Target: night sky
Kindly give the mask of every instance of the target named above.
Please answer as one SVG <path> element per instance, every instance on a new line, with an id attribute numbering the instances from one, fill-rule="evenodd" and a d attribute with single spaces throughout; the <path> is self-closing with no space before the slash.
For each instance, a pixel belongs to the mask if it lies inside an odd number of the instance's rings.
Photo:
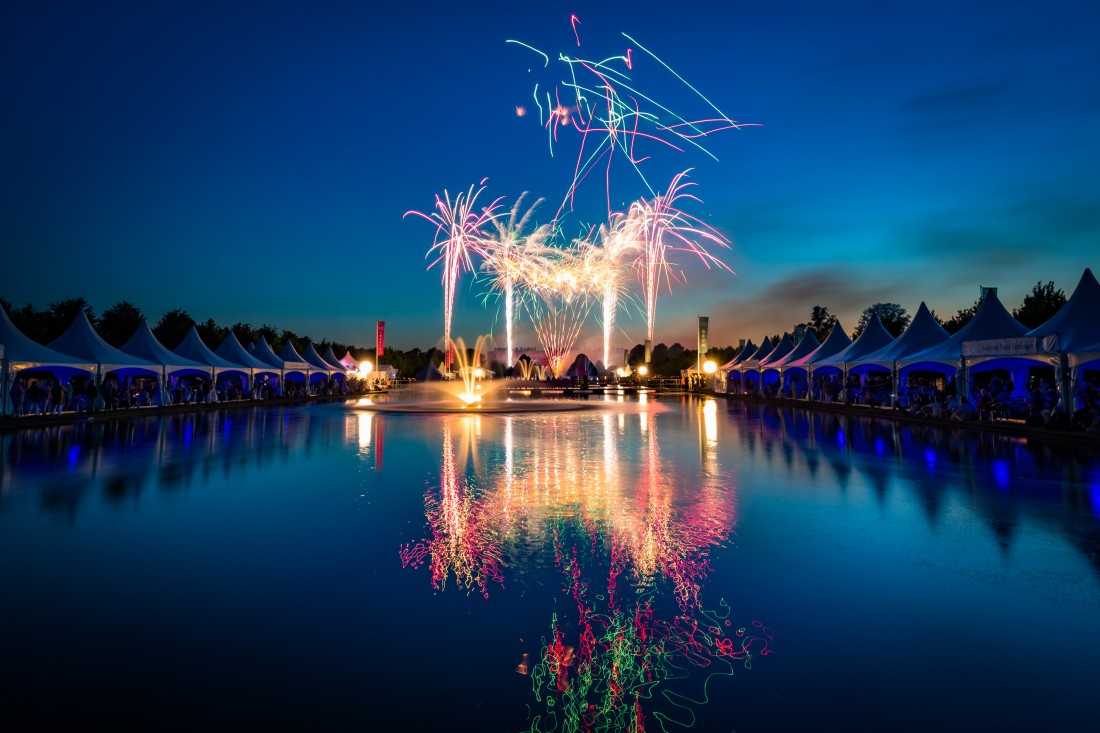
<path id="1" fill-rule="evenodd" d="M 378 12 L 357 3 L 22 3 L 6 10 L 0 29 L 0 242 L 0 292 L 17 306 L 83 296 L 100 312 L 120 299 L 135 303 L 155 322 L 167 309 L 182 308 L 201 321 L 268 323 L 319 339 L 371 345 L 375 320 L 386 320 L 389 345 L 404 349 L 436 345 L 442 334 L 441 272 L 426 269 L 433 231 L 408 210 L 431 211 L 436 193 L 458 193 L 487 177 L 485 197 L 546 197 L 539 223 L 553 217 L 572 179 L 580 138 L 563 130 L 552 153 L 531 98 L 534 87 L 564 79 L 565 67 L 506 40 L 517 40 L 549 53 L 603 59 L 643 44 L 732 119 L 761 125 L 717 133 L 702 142 L 714 157 L 653 144 L 641 169 L 657 189 L 687 168 L 701 202 L 689 209 L 734 241 L 720 256 L 737 275 L 684 263 L 687 283 L 659 296 L 656 341 L 694 347 L 695 316 L 709 315 L 713 346 L 784 331 L 823 304 L 851 331 L 862 309 L 878 301 L 898 302 L 913 313 L 923 299 L 945 319 L 974 301 L 981 286 L 998 286 L 1003 303 L 1015 307 L 1037 281 L 1052 280 L 1069 294 L 1084 268 L 1100 266 L 1100 10 L 1082 1 L 760 3 L 395 3 Z M 634 48 L 632 77 L 638 89 L 689 119 L 708 112 L 679 80 Z M 460 286 L 453 334 L 472 339 L 501 325 L 495 303 L 486 307 L 468 274 Z M 574 235 L 606 216 L 607 187 L 596 175 L 583 182 L 563 228 Z M 612 205 L 621 207 L 645 193 L 643 182 L 613 161 Z M 620 314 L 623 346 L 645 339 L 644 318 Z M 595 344 L 600 330 L 593 315 L 582 339 Z"/>

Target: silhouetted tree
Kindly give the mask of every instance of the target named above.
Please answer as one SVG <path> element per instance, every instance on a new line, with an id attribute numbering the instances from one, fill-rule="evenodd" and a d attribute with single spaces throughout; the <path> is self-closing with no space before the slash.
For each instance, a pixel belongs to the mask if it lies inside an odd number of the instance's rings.
<path id="1" fill-rule="evenodd" d="M 820 341 L 824 341 L 837 321 L 837 317 L 829 312 L 827 308 L 815 305 L 812 309 L 810 319 L 806 326 L 815 336 Z"/>
<path id="2" fill-rule="evenodd" d="M 23 334 L 39 343 L 43 343 L 42 335 L 45 321 L 45 314 L 35 308 L 32 304 L 29 303 L 20 308 L 9 310 L 9 315 L 13 323 Z"/>
<path id="3" fill-rule="evenodd" d="M 940 321 L 941 325 L 951 334 L 956 333 L 968 324 L 973 318 L 982 304 L 982 299 L 980 296 L 973 305 L 959 310 L 954 317 L 946 321 Z"/>
<path id="4" fill-rule="evenodd" d="M 152 329 L 155 336 L 165 347 L 173 350 L 179 346 L 195 322 L 186 311 L 179 309 L 167 311 Z"/>
<path id="5" fill-rule="evenodd" d="M 201 324 L 196 324 L 196 329 L 203 342 L 211 349 L 215 349 L 222 343 L 230 329 L 218 325 L 211 317 L 207 321 Z"/>
<path id="6" fill-rule="evenodd" d="M 93 327 L 97 324 L 94 311 L 84 298 L 79 297 L 61 300 L 51 303 L 44 315 L 41 328 L 39 343 L 48 344 L 63 334 L 70 326 L 81 311 L 86 314 Z"/>
<path id="7" fill-rule="evenodd" d="M 97 328 L 100 335 L 110 344 L 119 348 L 133 336 L 144 317 L 141 311 L 135 306 L 127 301 L 119 301 L 104 312 L 100 318 Z"/>
<path id="8" fill-rule="evenodd" d="M 1067 301 L 1065 294 L 1061 289 L 1055 290 L 1053 281 L 1048 281 L 1045 286 L 1039 281 L 1025 298 L 1019 309 L 1013 310 L 1012 314 L 1020 323 L 1030 329 L 1040 326 L 1056 314 Z"/>
<path id="9" fill-rule="evenodd" d="M 870 322 L 873 317 L 877 315 L 884 328 L 895 337 L 899 336 L 908 325 L 911 319 L 903 307 L 895 303 L 876 303 L 864 310 L 852 335 L 853 340 L 859 336 Z"/>
<path id="10" fill-rule="evenodd" d="M 272 326 L 266 323 L 256 329 L 255 338 L 257 341 L 262 336 L 276 353 L 280 350 L 282 345 L 279 332 Z"/>
<path id="11" fill-rule="evenodd" d="M 240 343 L 247 349 L 250 343 L 254 343 L 257 337 L 256 331 L 251 324 L 238 322 L 229 328 L 235 335 Z"/>

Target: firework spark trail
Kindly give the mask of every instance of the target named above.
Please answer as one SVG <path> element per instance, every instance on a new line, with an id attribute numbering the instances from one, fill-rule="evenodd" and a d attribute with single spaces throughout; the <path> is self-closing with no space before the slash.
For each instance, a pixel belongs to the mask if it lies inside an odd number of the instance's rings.
<path id="1" fill-rule="evenodd" d="M 568 365 L 567 360 L 593 303 L 591 295 L 593 284 L 584 268 L 584 258 L 580 255 L 581 247 L 562 248 L 540 245 L 528 247 L 524 266 L 520 269 L 524 294 L 521 301 L 532 322 L 538 340 L 548 360 L 548 367 L 555 378 L 560 377 Z"/>
<path id="2" fill-rule="evenodd" d="M 515 320 L 514 298 L 515 294 L 515 268 L 512 261 L 521 256 L 521 247 L 527 239 L 535 243 L 541 242 L 549 236 L 550 230 L 549 225 L 544 225 L 535 230 L 529 237 L 524 238 L 522 232 L 529 224 L 537 208 L 545 199 L 539 198 L 521 217 L 520 210 L 524 200 L 528 193 L 524 192 L 517 200 L 507 218 L 497 217 L 493 222 L 496 232 L 495 236 L 485 238 L 484 243 L 486 258 L 482 268 L 493 274 L 492 282 L 496 289 L 502 289 L 504 293 L 506 330 L 507 366 L 514 366 L 514 347 L 513 332 Z"/>
<path id="3" fill-rule="evenodd" d="M 404 216 L 414 215 L 424 219 L 436 227 L 435 238 L 426 256 L 431 256 L 434 251 L 439 255 L 429 264 L 429 268 L 441 263 L 443 268 L 442 278 L 444 290 L 444 346 L 450 343 L 450 339 L 455 291 L 459 275 L 464 271 L 474 269 L 471 253 L 484 257 L 487 253 L 483 231 L 485 227 L 494 222 L 501 201 L 499 197 L 477 213 L 476 208 L 477 199 L 485 189 L 484 179 L 476 190 L 473 184 L 466 193 L 459 193 L 452 202 L 448 192 L 444 191 L 443 197 L 436 196 L 435 211 L 430 214 L 409 210 Z"/>
<path id="4" fill-rule="evenodd" d="M 646 46 L 624 33 L 623 37 L 639 49 L 709 108 L 707 115 L 694 120 L 674 111 L 640 89 L 632 77 L 637 65 L 632 48 L 599 61 L 586 59 L 560 52 L 556 60 L 566 65 L 567 76 L 557 84 L 572 97 L 573 103 L 568 106 L 562 103 L 560 91 L 544 93 L 549 116 L 544 115 L 537 84 L 534 94 L 540 113 L 540 123 L 546 127 L 552 157 L 559 127 L 571 127 L 581 135 L 572 182 L 559 209 L 559 217 L 566 205 L 573 207 L 577 187 L 602 160 L 605 164 L 604 175 L 607 186 L 608 214 L 611 210 L 610 176 L 612 160 L 617 150 L 624 156 L 651 194 L 653 190 L 638 165 L 646 159 L 637 155 L 636 146 L 639 141 L 651 141 L 681 152 L 690 147 L 716 160 L 715 156 L 701 144 L 700 139 L 717 132 L 753 125 L 736 121 L 727 116 L 707 97 Z M 508 40 L 542 56 L 544 69 L 549 66 L 549 55 L 523 42 Z M 570 19 L 577 45 L 581 46 L 577 26 L 579 21 L 574 14 Z"/>
<path id="5" fill-rule="evenodd" d="M 732 272 L 728 266 L 708 251 L 705 245 L 710 244 L 728 248 L 730 244 L 726 238 L 710 226 L 680 209 L 678 205 L 681 200 L 700 201 L 697 197 L 685 190 L 694 184 L 686 180 L 689 170 L 675 175 L 666 193 L 656 195 L 652 201 L 641 200 L 632 205 L 630 215 L 640 222 L 642 252 L 633 264 L 641 281 L 646 312 L 647 338 L 653 340 L 658 293 L 664 285 L 671 290 L 672 280 L 680 281 L 682 276 L 667 256 L 670 251 L 689 253 L 699 258 L 708 269 L 713 265 Z"/>

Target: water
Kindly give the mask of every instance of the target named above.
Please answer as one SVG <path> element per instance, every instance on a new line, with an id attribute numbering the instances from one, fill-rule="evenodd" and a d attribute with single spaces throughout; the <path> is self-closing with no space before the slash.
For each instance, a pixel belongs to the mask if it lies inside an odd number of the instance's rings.
<path id="1" fill-rule="evenodd" d="M 1089 719 L 1100 646 L 1100 459 L 1083 449 L 1014 438 L 683 397 L 606 402 L 596 411 L 503 415 L 382 415 L 340 405 L 222 411 L 76 425 L 0 435 L 0 726 L 5 730 L 66 726 L 162 729 L 625 730 L 640 721 L 645 730 L 1059 730 Z"/>

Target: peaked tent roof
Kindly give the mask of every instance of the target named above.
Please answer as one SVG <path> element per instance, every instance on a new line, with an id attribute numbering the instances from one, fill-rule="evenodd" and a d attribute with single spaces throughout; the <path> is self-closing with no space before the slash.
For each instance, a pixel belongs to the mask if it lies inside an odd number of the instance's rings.
<path id="1" fill-rule="evenodd" d="M 773 351 L 774 347 L 769 338 L 765 335 L 759 348 L 743 360 L 739 365 L 743 368 L 756 368 L 760 361 L 765 358 Z"/>
<path id="2" fill-rule="evenodd" d="M 66 331 L 49 345 L 51 349 L 75 355 L 81 359 L 99 364 L 103 374 L 110 371 L 129 372 L 143 372 L 155 374 L 160 373 L 160 365 L 148 360 L 128 355 L 105 341 L 93 328 L 85 312 L 81 309 Z"/>
<path id="3" fill-rule="evenodd" d="M 213 368 L 215 374 L 225 371 L 247 371 L 248 367 L 231 361 L 220 356 L 207 347 L 198 334 L 196 326 L 192 324 L 188 333 L 179 346 L 175 349 L 174 353 Z"/>
<path id="4" fill-rule="evenodd" d="M 825 340 L 813 351 L 800 358 L 786 362 L 785 367 L 811 367 L 835 355 L 852 344 L 851 340 L 845 332 L 838 319 L 834 324 Z"/>
<path id="5" fill-rule="evenodd" d="M 747 357 L 751 356 L 758 348 L 750 339 L 745 344 L 737 355 L 729 362 L 718 369 L 720 370 L 727 371 L 743 361 Z"/>
<path id="6" fill-rule="evenodd" d="M 792 351 L 796 347 L 789 333 L 784 332 L 783 338 L 767 356 L 759 360 L 761 367 L 765 367 L 772 368 L 776 366 L 776 362 L 780 360 Z"/>
<path id="7" fill-rule="evenodd" d="M 238 363 L 254 370 L 271 371 L 273 367 L 261 361 L 243 347 L 231 329 L 214 353 L 228 361 Z"/>
<path id="8" fill-rule="evenodd" d="M 960 330 L 939 343 L 898 361 L 908 365 L 924 362 L 954 366 L 962 359 L 963 341 L 970 341 L 990 339 L 1008 339 L 1022 337 L 1028 330 L 1012 316 L 998 298 L 996 288 L 986 290 L 980 306 L 971 320 Z"/>
<path id="9" fill-rule="evenodd" d="M 262 334 L 258 340 L 252 347 L 252 353 L 256 358 L 272 367 L 282 370 L 286 368 L 283 359 L 276 355 Z"/>
<path id="10" fill-rule="evenodd" d="M 849 345 L 831 357 L 827 357 L 816 361 L 814 366 L 828 366 L 840 368 L 847 363 L 857 362 L 869 354 L 876 352 L 894 341 L 894 337 L 886 330 L 878 316 L 874 315 L 865 327 L 863 332 Z"/>
<path id="11" fill-rule="evenodd" d="M 441 380 L 445 377 L 440 370 L 433 362 L 429 361 L 427 365 L 419 372 L 416 377 L 418 381 L 436 381 Z"/>
<path id="12" fill-rule="evenodd" d="M 295 349 L 291 341 L 289 339 L 285 341 L 282 351 L 281 349 L 279 356 L 284 362 L 284 367 L 289 371 L 311 371 L 311 366 Z"/>
<path id="13" fill-rule="evenodd" d="M 951 335 L 935 320 L 926 304 L 922 301 L 915 316 L 902 334 L 889 344 L 857 361 L 856 366 L 869 365 L 892 366 L 894 362 L 900 362 L 919 352 L 939 344 L 948 339 Z"/>
<path id="14" fill-rule="evenodd" d="M 778 367 L 785 367 L 794 366 L 793 362 L 800 360 L 807 356 L 820 347 L 821 343 L 812 331 L 807 330 L 802 339 L 790 352 L 775 362 L 769 362 L 769 366 Z"/>
<path id="15" fill-rule="evenodd" d="M 323 360 L 327 363 L 333 366 L 333 368 L 343 372 L 347 370 L 346 365 L 344 365 L 342 361 L 336 358 L 333 350 L 331 344 L 327 348 L 325 353 L 322 356 Z M 350 356 L 350 351 L 348 355 Z"/>
<path id="16" fill-rule="evenodd" d="M 1069 352 L 1081 352 L 1093 350 L 1100 340 L 1100 286 L 1090 268 L 1086 268 L 1071 296 L 1059 311 L 1044 324 L 1028 332 L 1027 335 L 1042 338 L 1058 334 L 1060 343 L 1052 344 L 1051 351 L 1062 350 Z"/>
<path id="17" fill-rule="evenodd" d="M 120 349 L 125 353 L 161 365 L 170 373 L 189 371 L 209 373 L 209 366 L 176 354 L 163 345 L 156 337 L 149 325 L 147 320 L 143 318 L 132 336 Z"/>
<path id="18" fill-rule="evenodd" d="M 21 332 L 10 319 L 5 310 L 0 306 L 0 344 L 4 344 L 3 361 L 9 364 L 12 372 L 35 367 L 48 366 L 93 373 L 96 364 L 89 360 L 67 354 L 39 344 Z"/>
<path id="19" fill-rule="evenodd" d="M 357 370 L 359 364 L 350 353 L 348 350 L 343 358 L 336 360 L 348 370 Z"/>
<path id="20" fill-rule="evenodd" d="M 583 376 L 594 377 L 598 376 L 598 372 L 594 363 L 588 358 L 586 354 L 578 354 L 569 368 L 565 371 L 565 376 Z"/>
<path id="21" fill-rule="evenodd" d="M 303 357 L 306 362 L 320 371 L 332 372 L 335 371 L 343 371 L 325 362 L 312 343 L 308 341 Z"/>

